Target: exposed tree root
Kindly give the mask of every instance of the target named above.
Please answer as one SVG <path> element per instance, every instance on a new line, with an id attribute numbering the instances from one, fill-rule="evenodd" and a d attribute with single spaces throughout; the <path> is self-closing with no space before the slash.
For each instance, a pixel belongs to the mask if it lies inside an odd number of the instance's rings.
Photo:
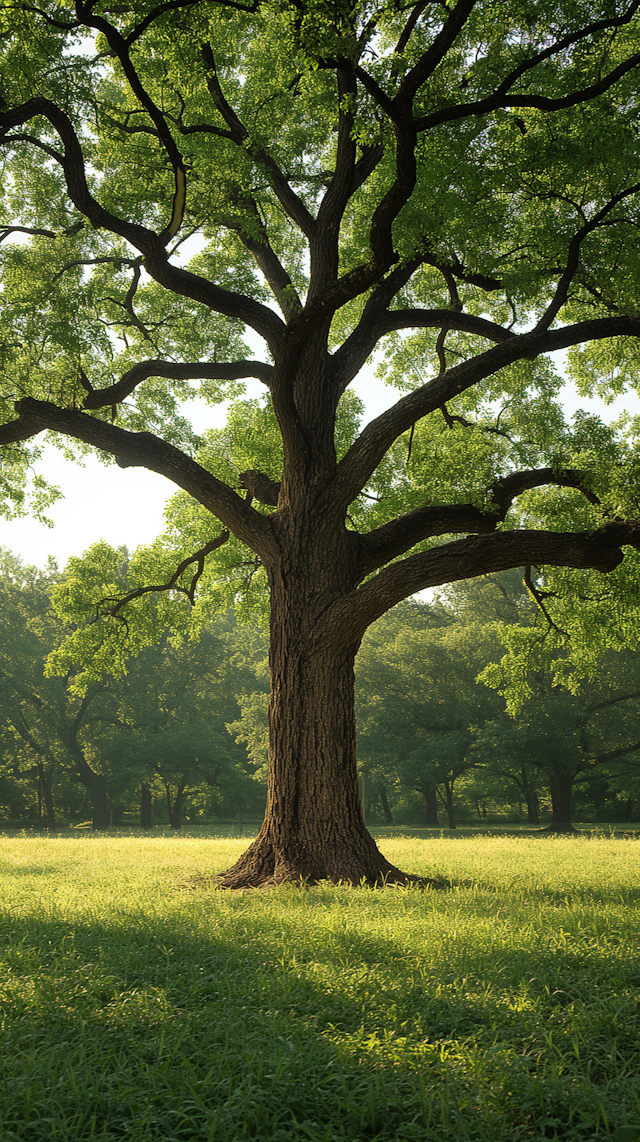
<path id="1" fill-rule="evenodd" d="M 323 883 L 373 887 L 414 885 L 425 888 L 445 887 L 443 879 L 431 879 L 404 872 L 386 860 L 377 848 L 372 837 L 365 851 L 355 854 L 339 848 L 327 854 L 305 852 L 303 847 L 293 845 L 286 851 L 277 851 L 264 829 L 235 865 L 215 878 L 216 887 L 232 890 L 252 888 L 261 889 L 286 884 L 304 885 L 309 887 Z"/>
<path id="2" fill-rule="evenodd" d="M 429 878 L 403 872 L 395 868 L 393 876 L 381 875 L 375 880 L 363 877 L 358 880 L 354 878 L 348 880 L 318 877 L 314 878 L 299 876 L 279 877 L 273 876 L 262 879 L 249 879 L 229 874 L 232 870 L 207 879 L 207 883 L 218 888 L 231 891 L 261 890 L 288 884 L 292 884 L 306 888 L 316 887 L 322 884 L 330 883 L 337 886 L 346 885 L 353 887 L 367 887 L 371 889 L 389 887 L 406 887 L 410 885 L 424 889 L 440 889 L 452 887 L 450 882 L 443 878 Z"/>

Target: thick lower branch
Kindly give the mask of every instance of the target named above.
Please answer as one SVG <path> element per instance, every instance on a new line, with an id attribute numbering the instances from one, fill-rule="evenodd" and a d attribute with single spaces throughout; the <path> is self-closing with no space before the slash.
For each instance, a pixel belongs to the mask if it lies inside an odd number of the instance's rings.
<path id="1" fill-rule="evenodd" d="M 147 432 L 134 433 L 106 423 L 79 411 L 59 408 L 52 403 L 26 398 L 16 404 L 20 419 L 0 428 L 0 445 L 28 438 L 45 429 L 59 432 L 113 455 L 120 467 L 141 466 L 164 476 L 180 487 L 215 515 L 223 524 L 262 558 L 275 555 L 275 542 L 267 519 L 256 512 L 232 489 L 175 447 Z"/>
<path id="2" fill-rule="evenodd" d="M 409 512 L 360 537 L 361 568 L 363 577 L 406 552 L 422 540 L 443 534 L 481 533 L 494 531 L 499 521 L 498 514 L 482 510 L 471 504 L 454 504 L 445 506 L 427 505 Z"/>
<path id="3" fill-rule="evenodd" d="M 550 565 L 609 572 L 619 565 L 623 558 L 622 546 L 627 545 L 640 549 L 640 521 L 610 524 L 591 533 L 566 533 L 542 531 L 511 531 L 464 538 L 408 557 L 383 569 L 373 578 L 335 604 L 326 618 L 330 628 L 343 640 L 349 634 L 358 639 L 369 625 L 397 603 L 421 590 L 469 578 L 531 564 L 538 566 Z"/>
<path id="4" fill-rule="evenodd" d="M 576 488 L 593 504 L 598 504 L 599 500 L 588 487 L 588 475 L 578 470 L 544 468 L 516 472 L 497 480 L 487 491 L 495 507 L 483 510 L 472 504 L 434 505 L 429 504 L 399 517 L 361 536 L 360 544 L 363 577 L 408 551 L 418 542 L 440 535 L 467 532 L 479 534 L 493 532 L 505 518 L 514 500 L 525 491 L 544 486 Z"/>

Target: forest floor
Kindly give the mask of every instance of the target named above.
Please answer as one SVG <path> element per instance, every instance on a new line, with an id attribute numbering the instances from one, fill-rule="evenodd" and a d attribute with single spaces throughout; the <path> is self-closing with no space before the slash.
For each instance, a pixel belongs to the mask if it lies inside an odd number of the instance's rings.
<path id="1" fill-rule="evenodd" d="M 234 894 L 211 889 L 209 877 L 236 860 L 246 839 L 193 837 L 0 837 L 0 1140 L 67 1142 L 129 1139 L 133 1142 L 405 1142 L 514 1142 L 536 1140 L 640 1142 L 640 849 L 637 840 L 590 834 L 580 838 L 388 836 L 380 841 L 387 858 L 409 871 L 448 881 L 446 890 L 292 887 Z"/>

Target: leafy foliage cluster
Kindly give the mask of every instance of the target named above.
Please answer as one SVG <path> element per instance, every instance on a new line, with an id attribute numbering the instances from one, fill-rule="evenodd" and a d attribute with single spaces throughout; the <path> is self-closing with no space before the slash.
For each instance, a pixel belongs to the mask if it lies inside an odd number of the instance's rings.
<path id="1" fill-rule="evenodd" d="M 357 698 L 360 764 L 371 786 L 373 804 L 389 823 L 415 813 L 431 827 L 439 824 L 438 812 L 443 810 L 448 827 L 455 827 L 460 813 L 482 825 L 492 812 L 525 813 L 530 825 L 541 824 L 541 806 L 552 808 L 551 829 L 571 831 L 572 802 L 579 800 L 582 815 L 602 820 L 635 818 L 640 787 L 638 716 L 640 708 L 640 664 L 636 650 L 606 651 L 599 656 L 593 677 L 576 679 L 567 650 L 562 658 L 539 655 L 517 661 L 512 651 L 518 635 L 546 643 L 548 623 L 516 572 L 460 583 L 444 592 L 437 607 L 404 603 L 374 625 L 366 635 L 357 662 Z M 572 689 L 557 683 L 558 664 L 561 660 Z"/>
<path id="2" fill-rule="evenodd" d="M 67 588 L 65 577 L 53 569 L 41 574 L 3 551 L 0 584 L 2 595 L 0 642 L 2 760 L 0 764 L 0 801 L 6 815 L 33 819 L 37 788 L 43 824 L 55 828 L 57 811 L 76 820 L 92 815 L 95 828 L 104 828 L 127 807 L 137 821 L 146 795 L 148 807 L 146 826 L 152 824 L 152 812 L 178 828 L 188 801 L 191 816 L 234 813 L 239 802 L 259 810 L 262 790 L 256 785 L 246 754 L 226 728 L 239 716 L 237 696 L 258 684 L 252 665 L 260 635 L 241 634 L 230 616 L 198 632 L 198 638 L 185 639 L 167 629 L 158 632 L 155 645 L 144 647 L 135 657 L 123 642 L 123 672 L 116 677 L 104 672 L 77 692 L 78 668 L 70 665 L 63 674 L 51 670 L 66 634 L 50 599 Z M 109 551 L 110 556 L 126 568 L 126 551 Z"/>

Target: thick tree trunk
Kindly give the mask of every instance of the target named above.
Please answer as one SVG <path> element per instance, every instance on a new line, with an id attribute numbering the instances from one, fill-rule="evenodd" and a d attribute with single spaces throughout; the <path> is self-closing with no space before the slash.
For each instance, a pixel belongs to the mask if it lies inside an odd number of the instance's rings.
<path id="1" fill-rule="evenodd" d="M 413 879 L 399 871 L 380 853 L 364 822 L 358 786 L 354 700 L 354 662 L 362 633 L 333 621 L 331 608 L 355 590 L 361 578 L 361 551 L 355 535 L 344 528 L 342 507 L 322 497 L 335 472 L 336 459 L 333 429 L 334 402 L 331 358 L 325 353 L 328 324 L 307 341 L 300 354 L 291 387 L 297 407 L 293 422 L 287 401 L 276 403 L 276 416 L 281 416 L 288 459 L 279 491 L 278 512 L 271 517 L 274 557 L 266 563 L 270 588 L 270 634 L 269 773 L 266 813 L 259 835 L 237 863 L 220 877 L 220 885 L 232 888 L 303 881 L 377 885 L 387 879 L 401 884 Z"/>
<path id="2" fill-rule="evenodd" d="M 281 580 L 272 591 L 269 779 L 265 819 L 257 838 L 236 864 L 221 877 L 220 884 L 231 888 L 304 881 L 312 884 L 322 881 L 376 884 L 386 879 L 404 884 L 409 879 L 383 857 L 364 824 L 358 785 L 354 704 L 354 662 L 357 644 L 341 648 L 332 640 L 324 639 L 321 624 L 314 630 L 312 605 L 305 606 L 305 591 L 285 591 Z M 316 549 L 315 556 L 333 575 L 340 562 Z"/>
<path id="3" fill-rule="evenodd" d="M 41 780 L 41 787 L 45 808 L 46 827 L 50 830 L 55 830 L 56 826 L 55 811 L 52 788 L 53 776 L 53 770 L 48 772 L 44 770 Z"/>
<path id="4" fill-rule="evenodd" d="M 574 828 L 571 821 L 571 798 L 574 779 L 573 775 L 559 774 L 552 774 L 550 778 L 550 787 L 552 803 L 552 823 L 543 831 L 549 833 L 559 833 L 572 834 L 578 832 Z"/>
<path id="5" fill-rule="evenodd" d="M 140 824 L 143 829 L 150 829 L 152 826 L 152 799 L 151 790 L 147 782 L 142 782 L 140 796 Z"/>
<path id="6" fill-rule="evenodd" d="M 92 828 L 99 831 L 106 830 L 109 826 L 109 815 L 107 793 L 106 776 L 94 773 L 91 781 L 89 785 L 92 804 Z"/>
<path id="7" fill-rule="evenodd" d="M 447 816 L 447 825 L 450 830 L 456 829 L 456 826 L 453 803 L 453 785 L 451 781 L 446 780 L 442 783 L 445 793 L 443 801 Z"/>
<path id="8" fill-rule="evenodd" d="M 379 796 L 386 822 L 390 825 L 394 825 L 394 820 L 387 796 L 386 787 L 381 783 L 378 787 Z"/>
<path id="9" fill-rule="evenodd" d="M 437 790 L 435 786 L 431 787 L 423 788 L 422 791 L 425 802 L 425 823 L 427 827 L 439 827 Z"/>

